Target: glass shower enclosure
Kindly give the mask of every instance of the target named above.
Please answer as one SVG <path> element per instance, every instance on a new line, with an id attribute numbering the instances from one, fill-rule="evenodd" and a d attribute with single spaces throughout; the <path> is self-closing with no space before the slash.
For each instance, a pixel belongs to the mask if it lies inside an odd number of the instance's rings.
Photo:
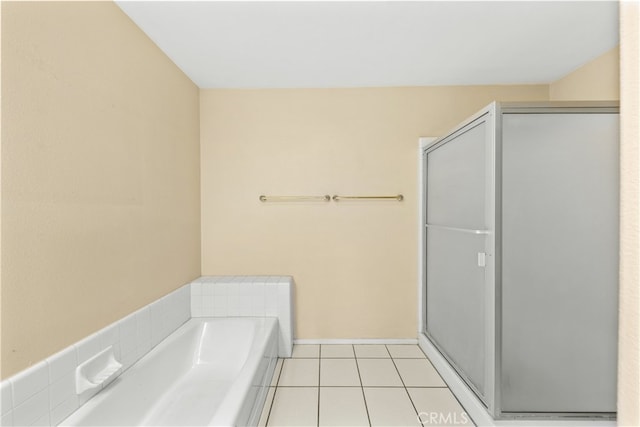
<path id="1" fill-rule="evenodd" d="M 618 241 L 618 143 L 619 139 L 617 103 L 492 103 L 444 136 L 423 149 L 425 273 L 423 312 L 425 334 L 494 418 L 587 416 L 592 417 L 612 417 L 616 408 Z"/>

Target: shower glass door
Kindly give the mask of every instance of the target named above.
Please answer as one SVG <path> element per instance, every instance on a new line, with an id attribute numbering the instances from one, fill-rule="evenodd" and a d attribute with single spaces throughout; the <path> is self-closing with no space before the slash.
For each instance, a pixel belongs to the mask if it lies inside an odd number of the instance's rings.
<path id="1" fill-rule="evenodd" d="M 494 142 L 491 110 L 425 151 L 426 189 L 426 332 L 430 339 L 486 404 L 491 391 L 490 371 L 486 370 L 493 350 L 489 344 L 493 338 L 490 332 L 494 322 L 488 320 L 493 311 L 492 299 L 493 291 L 493 248 Z"/>

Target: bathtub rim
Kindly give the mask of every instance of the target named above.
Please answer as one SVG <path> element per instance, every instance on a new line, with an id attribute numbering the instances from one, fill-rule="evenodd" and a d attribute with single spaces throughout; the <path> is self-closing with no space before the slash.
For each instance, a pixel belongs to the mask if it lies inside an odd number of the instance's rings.
<path id="1" fill-rule="evenodd" d="M 259 340 L 254 338 L 251 348 L 238 376 L 224 398 L 209 425 L 216 426 L 234 426 L 238 424 L 238 419 L 249 395 L 251 387 L 256 386 L 260 388 L 252 407 L 265 398 L 269 387 L 278 357 L 278 317 L 249 318 L 250 319 L 259 319 L 261 324 L 260 328 L 263 332 Z M 254 384 L 255 379 L 259 375 L 260 361 L 265 356 L 275 360 L 268 362 L 266 379 L 263 384 Z M 270 345 L 274 346 L 275 353 L 272 358 L 266 354 Z M 250 418 L 255 417 L 255 411 L 252 410 L 249 415 L 249 425 L 253 425 Z M 234 317 L 225 319 L 249 319 L 246 317 L 238 318 Z M 261 416 L 261 411 L 257 410 L 257 417 Z M 221 319 L 219 318 L 204 318 L 208 319 Z"/>
<path id="2" fill-rule="evenodd" d="M 249 322 L 254 326 L 250 337 L 244 337 L 240 339 L 250 339 L 251 343 L 246 351 L 246 357 L 238 371 L 237 376 L 226 391 L 224 397 L 220 400 L 214 413 L 209 419 L 204 421 L 202 425 L 213 425 L 230 426 L 241 425 L 239 418 L 247 404 L 251 409 L 249 413 L 249 423 L 254 411 L 254 407 L 259 404 L 264 390 L 260 390 L 253 398 L 250 393 L 255 377 L 263 371 L 259 372 L 260 362 L 263 358 L 270 343 L 275 351 L 270 354 L 277 363 L 278 333 L 278 319 L 271 317 L 199 317 L 189 319 L 131 366 L 122 374 L 123 378 L 149 368 L 156 358 L 178 340 L 190 334 L 190 342 L 196 348 L 189 348 L 185 355 L 187 359 L 192 359 L 198 346 L 199 332 L 207 323 L 232 324 L 238 322 L 244 323 Z M 97 409 L 109 393 L 117 392 L 117 381 L 106 386 L 76 410 L 60 421 L 59 425 L 80 425 L 87 421 L 92 425 L 97 423 L 91 417 L 91 412 Z M 268 388 L 273 372 L 271 368 L 271 375 L 267 372 L 268 381 L 261 386 Z M 146 415 L 136 422 L 145 425 L 142 421 L 150 416 Z M 191 360 L 190 364 L 195 364 L 195 360 Z M 261 411 L 257 411 L 259 416 Z"/>

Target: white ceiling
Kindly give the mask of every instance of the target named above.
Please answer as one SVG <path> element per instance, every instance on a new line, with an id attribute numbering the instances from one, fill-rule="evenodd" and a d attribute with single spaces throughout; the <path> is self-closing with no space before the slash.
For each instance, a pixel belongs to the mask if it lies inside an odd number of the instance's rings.
<path id="1" fill-rule="evenodd" d="M 481 1 L 297 2 L 142 1 L 116 1 L 127 15 L 201 88 L 270 88 L 403 86 L 541 83 L 554 81 L 617 45 L 618 41 L 618 4 L 614 1 L 514 1 L 492 2 Z"/>

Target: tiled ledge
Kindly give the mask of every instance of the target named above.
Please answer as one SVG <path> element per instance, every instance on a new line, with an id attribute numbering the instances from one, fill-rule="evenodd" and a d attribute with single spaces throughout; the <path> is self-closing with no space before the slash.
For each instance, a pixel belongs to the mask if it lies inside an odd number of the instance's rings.
<path id="1" fill-rule="evenodd" d="M 180 288 L 21 372 L 0 383 L 0 426 L 57 425 L 107 385 L 77 395 L 75 388 L 75 371 L 78 366 L 96 354 L 112 345 L 116 357 L 123 365 L 122 373 L 184 323 L 192 317 L 278 317 L 280 332 L 279 357 L 290 357 L 293 345 L 293 323 L 292 303 L 293 279 L 288 276 L 204 276 Z"/>
<path id="2" fill-rule="evenodd" d="M 204 276 L 191 283 L 191 309 L 192 317 L 278 317 L 280 333 L 279 351 L 279 357 L 291 357 L 293 345 L 293 310 L 292 306 L 293 278 L 289 276 Z"/>

